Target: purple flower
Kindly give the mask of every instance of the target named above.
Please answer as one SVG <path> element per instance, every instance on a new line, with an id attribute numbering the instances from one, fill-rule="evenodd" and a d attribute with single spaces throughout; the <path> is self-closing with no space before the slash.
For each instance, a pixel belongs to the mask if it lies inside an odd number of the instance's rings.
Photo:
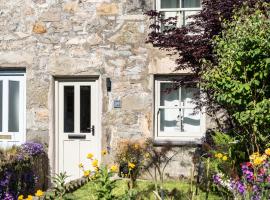
<path id="1" fill-rule="evenodd" d="M 44 148 L 42 144 L 33 142 L 28 142 L 22 145 L 22 151 L 26 153 L 31 156 L 34 156 L 39 155 L 44 153 Z"/>
<path id="2" fill-rule="evenodd" d="M 217 174 L 213 176 L 213 182 L 218 185 L 220 185 L 222 180 L 220 176 Z"/>
<path id="3" fill-rule="evenodd" d="M 4 196 L 3 200 L 14 200 L 14 199 L 13 195 L 7 192 L 5 194 L 4 192 Z"/>

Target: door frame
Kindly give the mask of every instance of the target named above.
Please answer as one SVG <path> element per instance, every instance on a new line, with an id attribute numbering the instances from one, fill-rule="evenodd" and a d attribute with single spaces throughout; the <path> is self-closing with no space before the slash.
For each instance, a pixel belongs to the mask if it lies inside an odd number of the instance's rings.
<path id="1" fill-rule="evenodd" d="M 95 126 L 96 133 L 100 133 L 97 135 L 98 147 L 99 155 L 95 155 L 96 158 L 100 161 L 101 157 L 102 145 L 102 131 L 101 127 L 102 109 L 102 91 L 101 82 L 100 77 L 97 76 L 93 77 L 65 77 L 55 78 L 54 81 L 54 134 L 54 155 L 54 173 L 59 173 L 59 121 L 59 82 L 94 82 L 96 83 L 97 101 L 97 121 L 96 128 Z M 73 163 L 77 165 L 80 163 Z"/>

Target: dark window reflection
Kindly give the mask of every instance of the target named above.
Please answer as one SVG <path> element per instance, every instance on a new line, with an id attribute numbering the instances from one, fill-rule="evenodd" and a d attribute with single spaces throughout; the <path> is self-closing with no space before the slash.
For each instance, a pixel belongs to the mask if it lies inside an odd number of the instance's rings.
<path id="1" fill-rule="evenodd" d="M 90 133 L 90 125 L 91 115 L 90 108 L 91 110 L 90 104 L 91 104 L 90 100 L 91 96 L 90 97 L 91 91 L 91 90 L 90 86 L 81 86 L 80 89 L 80 132 L 85 133 Z"/>
<path id="2" fill-rule="evenodd" d="M 74 86 L 64 86 L 64 132 L 74 132 Z"/>

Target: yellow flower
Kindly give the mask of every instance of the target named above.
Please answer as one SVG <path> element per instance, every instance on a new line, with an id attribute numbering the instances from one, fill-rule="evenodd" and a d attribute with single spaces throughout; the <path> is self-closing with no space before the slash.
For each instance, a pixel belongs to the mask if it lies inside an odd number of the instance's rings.
<path id="1" fill-rule="evenodd" d="M 84 167 L 82 163 L 80 163 L 79 166 L 79 168 L 83 168 Z"/>
<path id="2" fill-rule="evenodd" d="M 254 160 L 256 158 L 260 156 L 259 152 L 257 152 L 253 153 L 252 156 L 251 154 L 249 158 L 251 159 L 249 160 Z"/>
<path id="3" fill-rule="evenodd" d="M 261 165 L 263 162 L 264 161 L 262 157 L 256 157 L 253 162 L 255 166 L 256 165 Z"/>
<path id="4" fill-rule="evenodd" d="M 90 171 L 89 170 L 85 170 L 87 171 L 84 171 L 84 177 L 88 177 L 90 175 Z"/>
<path id="5" fill-rule="evenodd" d="M 112 173 L 113 172 L 117 172 L 118 168 L 116 165 L 112 165 L 110 169 Z"/>
<path id="6" fill-rule="evenodd" d="M 94 171 L 98 172 L 97 171 L 100 169 L 98 167 L 94 167 Z"/>
<path id="7" fill-rule="evenodd" d="M 134 169 L 135 168 L 135 164 L 134 163 L 130 163 L 129 161 L 128 166 L 130 169 Z"/>
<path id="8" fill-rule="evenodd" d="M 87 159 L 92 159 L 94 155 L 91 153 L 90 152 L 87 156 Z"/>
<path id="9" fill-rule="evenodd" d="M 215 157 L 220 159 L 224 156 L 223 155 L 222 153 L 218 153 L 214 155 L 216 156 Z"/>
<path id="10" fill-rule="evenodd" d="M 143 156 L 146 158 L 150 158 L 150 154 L 148 153 L 147 153 Z"/>
<path id="11" fill-rule="evenodd" d="M 265 154 L 269 156 L 270 156 L 270 148 L 268 148 L 265 150 Z"/>
<path id="12" fill-rule="evenodd" d="M 225 154 L 222 158 L 223 161 L 226 161 L 228 158 Z"/>
<path id="13" fill-rule="evenodd" d="M 24 196 L 23 195 L 19 195 L 18 198 L 18 200 L 23 200 L 24 198 Z"/>
<path id="14" fill-rule="evenodd" d="M 102 150 L 102 155 L 106 155 L 107 153 L 107 151 L 106 150 Z"/>
<path id="15" fill-rule="evenodd" d="M 35 196 L 39 197 L 43 196 L 44 192 L 41 190 L 37 190 L 35 194 Z"/>
<path id="16" fill-rule="evenodd" d="M 92 166 L 94 167 L 98 167 L 98 160 L 96 158 L 94 161 L 93 159 Z"/>
<path id="17" fill-rule="evenodd" d="M 139 149 L 139 145 L 137 144 L 135 144 L 134 147 L 135 149 Z"/>
<path id="18" fill-rule="evenodd" d="M 265 161 L 267 159 L 267 155 L 265 154 L 264 154 L 260 157 Z"/>
<path id="19" fill-rule="evenodd" d="M 27 200 L 33 200 L 33 199 L 32 195 L 28 195 L 26 199 Z"/>

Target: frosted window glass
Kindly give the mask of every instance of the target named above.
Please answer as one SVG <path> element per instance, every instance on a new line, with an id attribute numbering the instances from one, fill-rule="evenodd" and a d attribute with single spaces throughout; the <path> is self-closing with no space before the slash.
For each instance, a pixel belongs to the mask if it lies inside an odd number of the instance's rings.
<path id="1" fill-rule="evenodd" d="M 18 81 L 9 81 L 9 97 L 8 116 L 8 131 L 11 132 L 19 132 L 19 111 L 20 93 L 19 89 L 20 87 L 20 82 Z"/>
<path id="2" fill-rule="evenodd" d="M 186 25 L 194 21 L 195 20 L 191 18 L 187 18 L 192 15 L 195 15 L 199 12 L 197 11 L 183 11 L 182 20 L 183 20 L 182 23 L 184 25 Z"/>
<path id="3" fill-rule="evenodd" d="M 182 6 L 181 4 L 182 8 L 197 8 L 201 7 L 201 3 L 200 0 L 182 0 Z"/>
<path id="4" fill-rule="evenodd" d="M 180 3 L 179 2 L 181 1 L 177 0 L 161 0 L 161 8 L 180 8 Z"/>
<path id="5" fill-rule="evenodd" d="M 198 95 L 199 91 L 199 89 L 195 88 L 183 88 L 185 87 L 181 88 L 181 101 L 183 106 L 186 107 L 195 107 L 195 104 L 194 99 L 195 99 L 195 95 Z"/>
<path id="6" fill-rule="evenodd" d="M 194 115 L 194 110 L 192 109 L 183 109 L 183 117 L 182 128 L 182 132 L 200 132 L 200 113 L 195 113 Z"/>
<path id="7" fill-rule="evenodd" d="M 64 86 L 64 132 L 68 133 L 73 132 L 74 132 L 74 86 Z"/>
<path id="8" fill-rule="evenodd" d="M 179 106 L 179 91 L 178 89 L 174 89 L 174 84 L 172 83 L 161 83 L 160 86 L 160 104 L 161 106 L 165 106 L 172 107 Z"/>
<path id="9" fill-rule="evenodd" d="M 90 110 L 91 102 L 91 90 L 90 86 L 80 86 L 80 131 L 83 133 L 90 133 L 90 120 L 91 114 Z"/>
<path id="10" fill-rule="evenodd" d="M 3 114 L 2 108 L 3 96 L 3 81 L 0 81 L 0 132 L 2 132 L 2 124 L 3 116 L 2 118 Z"/>
<path id="11" fill-rule="evenodd" d="M 160 131 L 165 132 L 169 132 L 174 133 L 174 132 L 176 133 L 180 131 L 180 114 L 179 109 L 160 109 Z"/>

